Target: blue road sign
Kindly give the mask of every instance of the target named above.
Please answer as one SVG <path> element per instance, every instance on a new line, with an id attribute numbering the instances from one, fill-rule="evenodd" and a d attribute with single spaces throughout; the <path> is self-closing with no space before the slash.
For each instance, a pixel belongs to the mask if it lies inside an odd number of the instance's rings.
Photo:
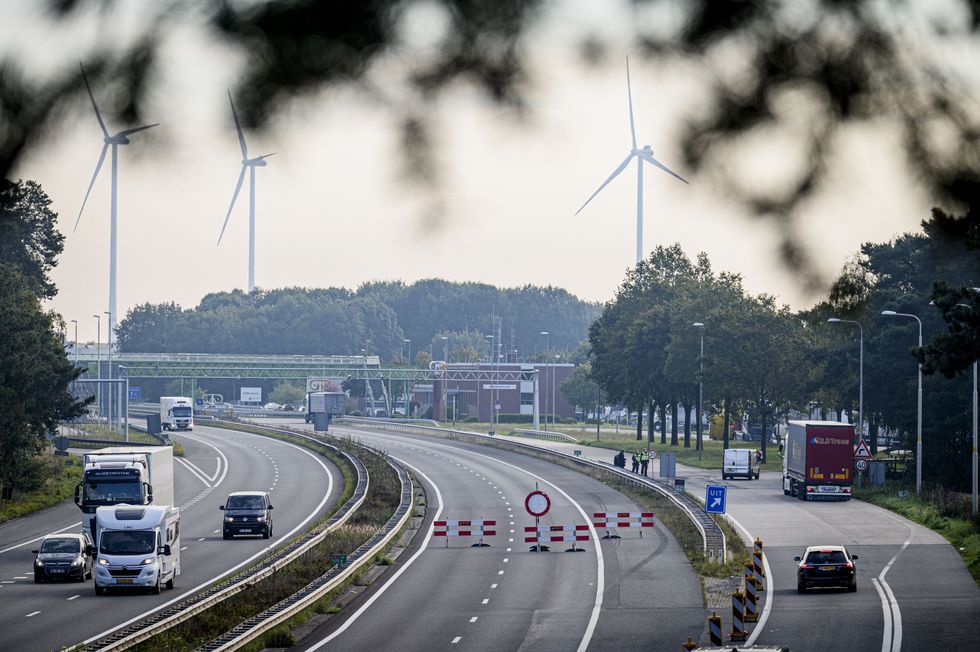
<path id="1" fill-rule="evenodd" d="M 132 400 L 142 400 L 141 386 L 130 386 L 128 389 L 128 398 Z"/>
<path id="2" fill-rule="evenodd" d="M 724 514 L 726 511 L 726 502 L 727 486 L 708 485 L 706 492 L 706 501 L 705 512 L 712 513 Z"/>

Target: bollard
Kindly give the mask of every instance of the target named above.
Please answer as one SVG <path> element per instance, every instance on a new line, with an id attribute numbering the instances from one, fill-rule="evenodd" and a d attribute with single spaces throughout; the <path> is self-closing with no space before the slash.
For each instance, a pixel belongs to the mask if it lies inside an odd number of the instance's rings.
<path id="1" fill-rule="evenodd" d="M 721 618 L 713 611 L 711 615 L 707 618 L 708 624 L 710 643 L 713 645 L 719 646 L 723 645 L 722 627 Z"/>
<path id="2" fill-rule="evenodd" d="M 759 565 L 761 572 L 762 577 L 765 578 L 766 577 L 764 567 L 762 561 L 764 554 L 764 546 L 761 538 L 757 537 L 754 543 L 754 554 L 757 553 L 759 557 Z"/>
<path id="3" fill-rule="evenodd" d="M 694 642 L 692 638 L 689 636 L 686 642 L 682 644 L 682 647 L 686 652 L 690 652 L 698 648 L 698 644 Z"/>
<path id="4" fill-rule="evenodd" d="M 737 641 L 745 641 L 748 635 L 744 623 L 744 595 L 739 592 L 732 593 L 732 630 L 728 640 Z"/>
<path id="5" fill-rule="evenodd" d="M 758 584 L 754 578 L 747 578 L 745 581 L 745 611 L 744 620 L 747 622 L 758 622 L 757 603 L 757 594 Z"/>
<path id="6" fill-rule="evenodd" d="M 744 582 L 747 583 L 754 578 L 754 564 L 750 562 L 745 564 L 744 568 L 743 577 Z"/>

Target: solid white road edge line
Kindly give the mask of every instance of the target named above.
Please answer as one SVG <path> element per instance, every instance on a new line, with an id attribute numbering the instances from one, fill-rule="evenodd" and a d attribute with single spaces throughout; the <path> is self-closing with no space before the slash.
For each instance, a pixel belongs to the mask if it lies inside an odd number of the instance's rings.
<path id="1" fill-rule="evenodd" d="M 208 488 L 212 488 L 211 483 L 206 478 L 198 469 L 179 457 L 175 457 L 174 459 L 188 470 L 193 476 L 199 480 Z"/>
<path id="2" fill-rule="evenodd" d="M 209 486 L 213 483 L 218 474 L 220 473 L 221 467 L 220 457 L 215 459 L 217 459 L 216 472 L 212 478 L 199 467 L 184 457 L 176 457 L 174 458 L 198 473 L 198 474 L 205 482 Z"/>
<path id="3" fill-rule="evenodd" d="M 307 648 L 307 652 L 314 652 L 347 630 L 387 589 L 391 587 L 394 583 L 414 562 L 419 556 L 425 552 L 433 535 L 434 525 L 430 527 L 418 551 L 400 567 L 390 580 L 376 590 L 359 609 L 355 612 L 335 631 L 312 646 Z M 434 488 L 439 506 L 432 520 L 438 520 L 443 510 L 443 500 L 441 492 L 437 484 L 432 481 L 427 475 L 408 463 L 392 455 L 391 457 L 401 464 L 411 469 L 430 484 Z"/>
<path id="4" fill-rule="evenodd" d="M 888 606 L 891 612 L 893 624 L 893 629 L 891 637 L 891 652 L 900 652 L 902 643 L 902 621 L 900 608 L 890 586 L 885 580 L 885 576 L 897 559 L 900 554 L 910 545 L 913 535 L 911 533 L 909 537 L 882 570 L 878 577 L 878 579 L 888 598 Z M 887 631 L 884 636 L 887 637 Z"/>
<path id="5" fill-rule="evenodd" d="M 887 596 L 881 586 L 877 578 L 871 578 L 871 582 L 878 593 L 881 601 L 884 619 L 884 626 L 881 650 L 883 652 L 892 652 L 892 615 Z"/>
<path id="6" fill-rule="evenodd" d="M 306 449 L 291 443 L 280 440 L 274 441 L 294 448 L 314 459 L 323 469 L 328 479 L 328 487 L 323 498 L 313 511 L 300 523 L 288 532 L 282 535 L 278 541 L 267 546 L 241 562 L 220 574 L 209 579 L 195 587 L 168 601 L 75 645 L 80 646 L 87 645 L 117 630 L 127 626 L 182 600 L 230 574 L 278 546 L 287 542 L 291 536 L 303 527 L 320 512 L 332 493 L 333 487 L 333 477 L 329 470 L 319 457 Z M 243 434 L 258 437 L 262 436 L 243 432 Z M 214 486 L 216 486 L 224 479 L 224 475 Z"/>
<path id="7" fill-rule="evenodd" d="M 774 588 L 774 582 L 772 578 L 772 571 L 768 559 L 768 555 L 763 554 L 763 565 L 768 584 L 764 607 L 752 632 L 745 643 L 745 647 L 753 645 L 758 637 L 763 632 L 772 608 Z M 749 542 L 753 542 L 754 540 L 748 530 L 737 520 L 729 514 L 725 513 L 726 518 L 740 530 Z"/>
<path id="8" fill-rule="evenodd" d="M 74 527 L 79 526 L 83 523 L 79 521 L 55 531 L 42 535 L 38 537 L 9 547 L 4 549 L 0 550 L 0 554 L 16 549 L 35 542 L 39 541 L 50 534 L 57 534 Z"/>
<path id="9" fill-rule="evenodd" d="M 228 462 L 227 458 L 222 451 L 212 444 L 193 436 L 182 434 L 182 436 L 202 444 L 208 446 L 216 451 L 223 465 L 219 464 L 222 468 L 220 477 L 215 481 L 213 481 L 213 488 L 217 487 L 222 483 L 228 472 Z M 300 450 L 304 450 L 301 447 Z"/>

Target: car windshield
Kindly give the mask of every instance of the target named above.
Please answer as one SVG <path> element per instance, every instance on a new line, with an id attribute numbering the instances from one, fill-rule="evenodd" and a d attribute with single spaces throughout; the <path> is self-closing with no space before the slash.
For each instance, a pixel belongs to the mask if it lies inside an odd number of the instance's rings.
<path id="1" fill-rule="evenodd" d="M 78 539 L 74 538 L 61 538 L 57 539 L 48 539 L 43 542 L 39 552 L 43 553 L 78 553 L 80 550 L 80 544 Z"/>
<path id="2" fill-rule="evenodd" d="M 112 555 L 130 555 L 149 554 L 155 552 L 155 531 L 107 531 L 102 534 L 100 542 L 100 552 Z"/>
<path id="3" fill-rule="evenodd" d="M 265 500 L 263 496 L 249 496 L 244 495 L 240 496 L 229 496 L 226 507 L 226 509 L 239 509 L 258 510 L 265 509 Z"/>
<path id="4" fill-rule="evenodd" d="M 817 565 L 822 564 L 843 564 L 847 562 L 843 551 L 831 550 L 829 551 L 811 551 L 807 557 L 805 563 Z"/>
<path id="5" fill-rule="evenodd" d="M 90 504 L 98 504 L 111 505 L 119 503 L 138 504 L 142 502 L 141 489 L 141 483 L 137 481 L 117 482 L 89 482 L 85 483 L 84 491 L 85 503 Z"/>

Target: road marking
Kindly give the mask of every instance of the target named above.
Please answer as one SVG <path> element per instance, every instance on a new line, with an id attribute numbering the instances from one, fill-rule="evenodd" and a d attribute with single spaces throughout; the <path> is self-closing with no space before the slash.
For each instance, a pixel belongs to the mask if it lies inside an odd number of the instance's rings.
<path id="1" fill-rule="evenodd" d="M 75 595 L 68 598 L 66 599 L 69 601 L 73 600 L 81 596 L 78 594 Z"/>
<path id="2" fill-rule="evenodd" d="M 513 549 L 508 547 L 506 550 L 506 552 L 511 552 L 512 550 Z"/>
<path id="3" fill-rule="evenodd" d="M 309 652 L 314 652 L 347 630 L 387 589 L 391 587 L 404 571 L 412 565 L 422 553 L 426 551 L 429 542 L 433 536 L 434 526 L 430 526 L 417 552 L 383 585 L 373 592 L 369 599 L 355 612 L 334 632 L 306 650 Z M 424 473 L 417 468 L 392 455 L 395 460 L 411 469 L 430 484 L 434 488 L 438 504 L 433 520 L 438 520 L 443 510 L 443 499 L 438 486 Z"/>
<path id="4" fill-rule="evenodd" d="M 204 483 L 207 487 L 211 487 L 211 484 L 214 479 L 209 476 L 198 467 L 188 460 L 187 460 L 182 457 L 175 457 L 174 459 L 183 465 L 196 477 Z M 220 471 L 220 462 L 217 469 Z"/>
<path id="5" fill-rule="evenodd" d="M 877 583 L 874 578 L 872 581 L 879 593 L 881 600 L 884 619 L 882 646 L 882 652 L 900 652 L 902 643 L 902 621 L 900 608 L 891 588 L 885 580 L 885 576 L 900 555 L 910 544 L 912 539 L 911 535 L 885 566 L 877 578 Z"/>
<path id="6" fill-rule="evenodd" d="M 881 648 L 882 652 L 892 652 L 892 632 L 893 628 L 892 613 L 887 597 L 877 578 L 873 577 L 870 581 L 878 593 L 882 605 L 884 625 L 883 631 L 882 646 Z"/>
<path id="7" fill-rule="evenodd" d="M 503 563 L 507 563 L 509 562 L 509 558 L 503 558 Z"/>
<path id="8" fill-rule="evenodd" d="M 251 556 L 220 574 L 207 580 L 199 585 L 168 601 L 158 606 L 117 625 L 82 642 L 78 645 L 87 645 L 133 623 L 143 619 L 152 614 L 164 609 L 181 600 L 185 599 L 187 595 L 198 591 L 220 579 L 229 575 L 288 540 L 293 534 L 302 528 L 319 513 L 328 500 L 332 492 L 334 479 L 328 468 L 320 458 L 309 450 L 288 442 L 276 440 L 280 444 L 291 447 L 308 456 L 318 463 L 327 475 L 328 481 L 328 488 L 318 505 L 305 519 L 276 541 L 261 549 Z M 215 488 L 223 481 L 227 473 L 227 459 L 225 459 L 225 468 L 221 478 L 214 484 Z M 200 441 L 216 450 L 224 457 L 220 450 L 208 443 Z"/>
<path id="9" fill-rule="evenodd" d="M 217 534 L 218 533 L 221 531 L 219 529 L 215 529 L 214 531 L 213 529 L 213 533 Z"/>
<path id="10" fill-rule="evenodd" d="M 485 605 L 489 603 L 489 598 L 486 598 L 482 600 L 482 604 Z"/>
<path id="11" fill-rule="evenodd" d="M 24 579 L 25 581 L 27 578 L 27 576 L 14 576 L 13 579 L 16 580 Z"/>
<path id="12" fill-rule="evenodd" d="M 203 537 L 198 539 L 199 542 L 205 541 L 205 538 Z"/>
<path id="13" fill-rule="evenodd" d="M 773 602 L 773 589 L 774 581 L 768 555 L 763 554 L 763 558 L 764 576 L 768 579 L 769 590 L 765 591 L 766 596 L 764 605 L 755 627 L 745 642 L 745 648 L 753 645 L 760 634 L 764 631 L 766 623 L 771 611 Z M 729 514 L 725 513 L 725 517 L 741 531 L 745 537 L 746 541 L 753 542 L 753 538 L 746 528 L 737 520 Z"/>
<path id="14" fill-rule="evenodd" d="M 180 550 L 183 551 L 189 548 L 187 547 L 189 546 L 183 546 L 185 547 L 181 547 Z"/>
<path id="15" fill-rule="evenodd" d="M 496 589 L 498 585 L 499 584 L 493 583 L 495 584 L 491 584 L 491 589 Z"/>
<path id="16" fill-rule="evenodd" d="M 34 612 L 27 614 L 26 617 L 28 618 L 32 617 L 41 613 L 41 611 L 34 611 Z"/>
<path id="17" fill-rule="evenodd" d="M 462 637 L 461 636 L 457 636 L 452 640 L 452 644 L 458 644 Z"/>
<path id="18" fill-rule="evenodd" d="M 12 584 L 16 583 L 12 580 L 7 580 L 9 581 L 0 581 L 0 584 Z"/>
<path id="19" fill-rule="evenodd" d="M 469 620 L 470 623 L 473 623 L 477 621 L 478 619 L 478 617 L 476 615 Z"/>
<path id="20" fill-rule="evenodd" d="M 499 572 L 498 570 L 498 575 L 503 575 L 505 571 L 501 570 Z"/>
<path id="21" fill-rule="evenodd" d="M 74 527 L 80 526 L 83 522 L 79 521 L 70 525 L 41 536 L 9 547 L 4 549 L 0 550 L 0 554 L 10 551 L 41 540 L 41 539 L 52 534 L 57 534 Z"/>

